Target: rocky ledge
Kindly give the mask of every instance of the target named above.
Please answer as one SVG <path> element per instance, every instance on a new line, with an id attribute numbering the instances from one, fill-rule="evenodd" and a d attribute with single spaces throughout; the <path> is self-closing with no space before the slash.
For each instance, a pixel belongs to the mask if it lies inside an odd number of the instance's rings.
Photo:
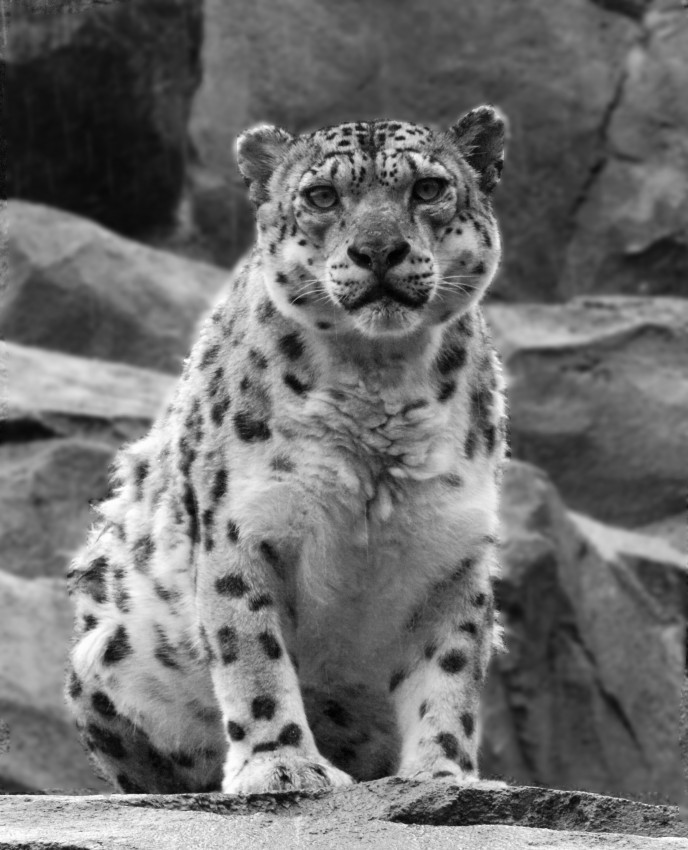
<path id="1" fill-rule="evenodd" d="M 587 793 L 520 787 L 502 789 L 457 788 L 436 783 L 419 783 L 390 778 L 322 795 L 291 793 L 238 797 L 213 794 L 166 796 L 132 795 L 90 796 L 0 796 L 0 850 L 38 848 L 148 848 L 159 845 L 168 848 L 234 847 L 325 848 L 457 848 L 468 850 L 544 848 L 644 848 L 688 848 L 688 827 L 675 807 L 650 805 Z"/>

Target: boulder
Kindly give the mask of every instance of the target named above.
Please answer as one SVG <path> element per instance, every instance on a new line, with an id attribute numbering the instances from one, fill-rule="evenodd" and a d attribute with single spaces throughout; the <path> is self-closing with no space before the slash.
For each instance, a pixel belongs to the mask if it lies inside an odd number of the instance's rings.
<path id="1" fill-rule="evenodd" d="M 9 290 L 0 307 L 0 327 L 5 338 L 18 343 L 176 373 L 195 338 L 197 323 L 228 276 L 221 270 L 123 239 L 84 219 L 46 207 L 16 201 L 10 203 Z"/>
<path id="2" fill-rule="evenodd" d="M 115 451 L 123 441 L 136 439 L 146 431 L 175 382 L 168 376 L 117 364 L 94 361 L 8 344 L 6 350 L 11 380 L 8 388 L 0 449 L 0 546 L 3 553 L 2 570 L 25 577 L 62 576 L 75 549 L 84 541 L 90 519 L 90 504 L 102 500 L 108 492 L 108 468 Z"/>
<path id="3" fill-rule="evenodd" d="M 660 540 L 605 526 L 581 515 L 569 514 L 545 474 L 527 464 L 512 462 L 505 475 L 503 503 L 503 575 L 496 590 L 506 629 L 507 653 L 495 657 L 484 700 L 483 773 L 521 783 L 592 791 L 654 802 L 680 801 L 683 791 L 678 742 L 680 698 L 685 660 L 685 631 L 688 612 L 687 569 L 682 555 Z"/>
<path id="4" fill-rule="evenodd" d="M 24 796 L 0 799 L 0 817 L 10 824 L 3 834 L 3 847 L 8 850 L 46 847 L 46 838 L 56 848 L 124 846 L 136 850 L 160 845 L 172 848 L 241 847 L 325 850 L 329 848 L 387 850 L 412 846 L 418 850 L 506 850 L 584 850 L 678 850 L 685 847 L 688 830 L 674 807 L 652 806 L 590 794 L 523 788 L 495 790 L 450 787 L 439 782 L 417 782 L 389 779 L 355 785 L 329 794 L 310 795 L 297 792 L 240 797 L 217 794 L 192 794 L 180 796 L 119 795 L 86 797 L 48 796 Z"/>
<path id="5" fill-rule="evenodd" d="M 506 271 L 494 289 L 503 299 L 554 300 L 570 233 L 570 217 L 601 154 L 602 131 L 615 98 L 628 53 L 642 35 L 637 13 L 625 15 L 620 3 L 567 0 L 551 3 L 529 0 L 516 4 L 495 0 L 439 1 L 408 0 L 401 8 L 392 0 L 372 4 L 359 0 L 329 4 L 311 0 L 292 0 L 268 7 L 245 0 L 205 0 L 206 23 L 203 50 L 204 78 L 193 105 L 191 131 L 198 156 L 198 171 L 191 174 L 191 200 L 197 221 L 214 243 L 216 260 L 231 264 L 251 240 L 252 222 L 234 159 L 236 134 L 251 124 L 271 122 L 299 131 L 344 120 L 389 117 L 449 126 L 463 111 L 483 102 L 496 102 L 511 119 L 511 136 L 503 182 L 495 198 L 505 237 Z"/>
<path id="6" fill-rule="evenodd" d="M 33 792 L 51 789 L 89 789 L 81 793 L 105 793 L 109 787 L 96 777 L 78 740 L 76 730 L 63 699 L 63 677 L 72 628 L 72 613 L 64 580 L 44 578 L 29 580 L 0 572 L 0 645 L 2 649 L 2 663 L 0 667 L 0 716 L 9 728 L 9 745 L 5 753 L 0 754 L 0 792 Z"/>
<path id="7" fill-rule="evenodd" d="M 487 316 L 506 366 L 512 430 L 512 448 L 515 456 L 543 468 L 549 474 L 569 507 L 613 524 L 636 527 L 684 512 L 688 446 L 688 301 L 682 299 L 611 297 L 578 298 L 565 305 L 491 305 Z"/>
<path id="8" fill-rule="evenodd" d="M 559 290 L 563 299 L 578 294 L 607 292 L 688 296 L 688 98 L 688 15 L 680 3 L 664 0 L 654 3 L 645 19 L 643 43 L 630 51 L 614 107 L 610 114 L 600 161 L 577 207 Z"/>
<path id="9" fill-rule="evenodd" d="M 183 186 L 187 146 L 187 122 L 192 96 L 201 78 L 200 51 L 202 36 L 202 0 L 131 0 L 125 3 L 32 0 L 7 10 L 7 56 L 2 65 L 7 109 L 13 120 L 7 125 L 7 191 L 9 195 L 70 210 L 127 235 L 138 235 L 172 223 Z"/>

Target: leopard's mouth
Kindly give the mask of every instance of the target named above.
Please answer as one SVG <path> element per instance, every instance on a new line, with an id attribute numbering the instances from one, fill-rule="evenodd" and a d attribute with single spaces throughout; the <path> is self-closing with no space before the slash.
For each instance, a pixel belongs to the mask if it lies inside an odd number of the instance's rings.
<path id="1" fill-rule="evenodd" d="M 411 293 L 401 290 L 391 282 L 384 279 L 377 281 L 358 297 L 339 301 L 350 314 L 356 312 L 369 305 L 378 304 L 382 307 L 387 307 L 397 304 L 412 309 L 420 309 L 428 300 L 430 292 Z"/>

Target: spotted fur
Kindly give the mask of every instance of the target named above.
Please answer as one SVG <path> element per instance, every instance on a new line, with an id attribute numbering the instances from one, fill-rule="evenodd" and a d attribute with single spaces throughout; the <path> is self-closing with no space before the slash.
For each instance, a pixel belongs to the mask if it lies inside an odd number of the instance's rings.
<path id="1" fill-rule="evenodd" d="M 66 692 L 86 744 L 100 768 L 123 793 L 222 790 L 230 793 L 325 788 L 390 774 L 463 783 L 478 779 L 479 695 L 496 634 L 492 582 L 497 572 L 497 508 L 500 472 L 505 455 L 506 414 L 500 370 L 478 304 L 500 260 L 500 238 L 490 202 L 503 162 L 504 123 L 497 110 L 481 106 L 444 132 L 402 122 L 350 123 L 295 137 L 270 126 L 249 131 L 238 139 L 239 165 L 256 208 L 256 248 L 207 322 L 186 364 L 173 401 L 145 438 L 123 449 L 117 460 L 111 497 L 99 507 L 97 521 L 70 574 L 77 621 Z"/>

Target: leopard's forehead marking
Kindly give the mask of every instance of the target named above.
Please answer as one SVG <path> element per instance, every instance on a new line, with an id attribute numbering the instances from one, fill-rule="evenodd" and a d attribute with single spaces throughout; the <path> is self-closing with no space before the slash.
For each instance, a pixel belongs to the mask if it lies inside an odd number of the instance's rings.
<path id="1" fill-rule="evenodd" d="M 411 151 L 422 153 L 424 146 L 432 139 L 433 134 L 430 128 L 412 123 L 395 121 L 376 121 L 372 122 L 352 122 L 324 128 L 315 132 L 310 138 L 319 145 L 325 156 L 362 154 L 369 157 L 374 157 L 379 153 L 385 151 Z"/>

